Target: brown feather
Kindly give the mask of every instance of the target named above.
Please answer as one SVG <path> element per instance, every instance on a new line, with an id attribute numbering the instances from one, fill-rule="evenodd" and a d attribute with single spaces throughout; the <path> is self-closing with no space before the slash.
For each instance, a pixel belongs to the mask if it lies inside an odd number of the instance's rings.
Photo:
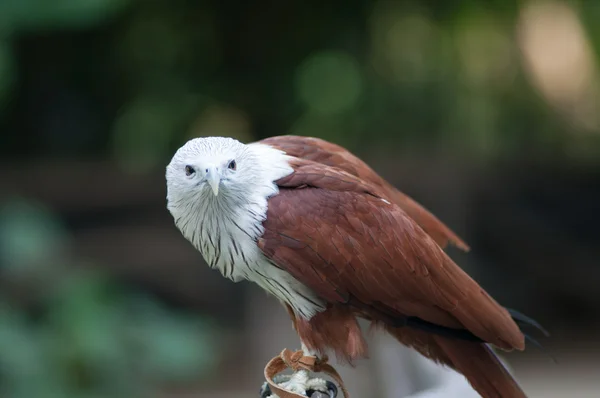
<path id="1" fill-rule="evenodd" d="M 293 327 L 297 332 L 300 338 L 307 346 L 316 351 L 321 355 L 325 354 L 327 350 L 331 350 L 335 353 L 337 358 L 351 365 L 354 365 L 354 361 L 359 358 L 366 358 L 368 354 L 367 344 L 364 337 L 355 313 L 350 307 L 337 304 L 330 304 L 327 309 L 308 320 L 296 316 L 293 310 L 288 304 L 284 304 L 292 322 Z"/>
<path id="2" fill-rule="evenodd" d="M 467 342 L 459 340 L 452 340 L 439 336 L 433 336 L 440 347 L 453 363 L 455 369 L 464 375 L 474 388 L 482 397 L 489 398 L 526 398 L 526 395 L 508 371 L 493 352 L 490 347 L 484 344 Z"/>
<path id="3" fill-rule="evenodd" d="M 260 142 L 284 151 L 289 155 L 303 159 L 310 160 L 329 166 L 339 168 L 379 188 L 385 198 L 399 206 L 431 236 L 443 249 L 450 243 L 465 251 L 469 251 L 469 246 L 440 220 L 425 208 L 410 197 L 397 189 L 380 176 L 364 162 L 344 148 L 340 146 L 318 138 L 288 135 L 271 137 Z"/>
<path id="4" fill-rule="evenodd" d="M 425 231 L 396 204 L 385 202 L 380 189 L 342 170 L 306 160 L 294 159 L 291 164 L 295 172 L 277 182 L 281 192 L 269 199 L 264 235 L 258 240 L 259 248 L 274 262 L 331 304 L 328 309 L 308 320 L 296 317 L 295 326 L 303 342 L 311 348 L 320 350 L 333 349 L 341 359 L 351 360 L 366 354 L 366 347 L 355 317 L 359 315 L 378 323 L 384 323 L 400 341 L 430 358 L 455 368 L 464 374 L 475 387 L 494 398 L 490 385 L 503 386 L 514 382 L 510 377 L 497 379 L 502 373 L 479 347 L 486 347 L 478 343 L 461 342 L 451 346 L 448 339 L 429 336 L 421 332 L 394 330 L 382 313 L 401 319 L 409 316 L 447 327 L 468 330 L 481 339 L 507 350 L 524 348 L 524 337 L 509 313 L 485 292 L 480 286 L 455 264 Z M 458 353 L 462 349 L 480 364 L 481 372 L 472 369 Z"/>
<path id="5" fill-rule="evenodd" d="M 485 397 L 503 398 L 507 397 L 516 398 L 527 397 L 523 391 L 489 347 L 484 344 L 451 339 L 408 328 L 396 328 L 384 326 L 387 332 L 403 344 L 414 349 L 424 356 L 438 363 L 449 367 L 464 375 L 479 394 Z"/>
<path id="6" fill-rule="evenodd" d="M 524 337 L 506 310 L 496 303 L 486 292 L 446 255 L 434 241 L 401 209 L 383 201 L 375 189 L 348 173 L 313 162 L 297 160 L 294 165 L 295 172 L 279 181 L 280 193 L 270 198 L 264 235 L 258 242 L 263 252 L 295 277 L 330 302 L 347 302 L 350 296 L 366 304 L 380 303 L 387 310 L 400 316 L 414 316 L 439 325 L 467 329 L 480 338 L 505 349 L 524 348 Z M 306 186 L 300 190 L 292 188 Z"/>
<path id="7" fill-rule="evenodd" d="M 425 332 L 406 327 L 393 327 L 383 324 L 377 323 L 373 323 L 374 328 L 381 327 L 401 343 L 406 346 L 414 349 L 422 355 L 435 362 L 455 369 L 453 362 L 439 345 L 435 339 L 436 336 L 430 333 Z"/>
<path id="8" fill-rule="evenodd" d="M 308 320 L 298 317 L 295 318 L 294 324 L 297 332 L 302 341 L 309 347 L 317 351 L 321 354 L 325 353 L 327 349 L 332 350 L 336 355 L 336 357 L 350 364 L 357 358 L 365 358 L 367 355 L 367 345 L 355 315 L 350 307 L 339 305 L 331 305 L 324 311 L 319 313 Z"/>
<path id="9" fill-rule="evenodd" d="M 404 345 L 414 349 L 422 355 L 437 363 L 451 368 L 464 375 L 478 393 L 484 397 L 495 397 L 499 398 L 510 397 L 516 398 L 527 397 L 523 391 L 490 348 L 483 344 L 450 339 L 421 331 L 405 327 L 400 328 L 388 326 L 379 322 L 375 322 L 371 325 L 376 328 L 381 327 Z M 354 359 L 366 356 L 367 346 L 361 331 L 356 322 L 355 315 L 348 308 L 341 305 L 330 306 L 327 310 L 308 320 L 297 318 L 291 308 L 286 306 L 294 326 L 302 340 L 306 344 L 322 353 L 328 348 L 334 351 L 338 357 L 353 365 Z"/>

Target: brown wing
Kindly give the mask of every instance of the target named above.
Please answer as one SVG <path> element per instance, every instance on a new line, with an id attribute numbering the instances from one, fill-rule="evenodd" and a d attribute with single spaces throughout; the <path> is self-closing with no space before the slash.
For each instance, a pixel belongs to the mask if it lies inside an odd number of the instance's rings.
<path id="1" fill-rule="evenodd" d="M 465 328 L 483 340 L 507 349 L 524 347 L 524 337 L 505 309 L 500 306 L 473 280 L 453 262 L 435 242 L 399 207 L 383 200 L 376 188 L 341 170 L 312 162 L 296 160 L 295 172 L 277 182 L 280 187 L 280 193 L 269 199 L 265 233 L 258 243 L 262 251 L 277 264 L 329 302 L 346 303 L 358 302 L 361 311 L 378 310 L 398 317 L 413 316 L 435 324 L 456 328 Z"/>
<path id="2" fill-rule="evenodd" d="M 259 142 L 270 145 L 284 151 L 291 156 L 313 161 L 330 166 L 339 168 L 376 186 L 382 190 L 382 194 L 390 201 L 398 205 L 414 220 L 443 248 L 447 246 L 449 242 L 464 251 L 469 251 L 469 246 L 435 216 L 413 199 L 398 190 L 381 177 L 365 163 L 344 148 L 340 146 L 318 138 L 288 135 L 272 137 Z"/>

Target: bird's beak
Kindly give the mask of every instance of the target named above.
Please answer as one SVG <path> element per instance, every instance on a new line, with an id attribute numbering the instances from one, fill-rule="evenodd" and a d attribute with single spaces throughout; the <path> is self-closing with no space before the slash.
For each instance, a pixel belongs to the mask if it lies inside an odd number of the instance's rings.
<path id="1" fill-rule="evenodd" d="M 214 167 L 210 167 L 205 177 L 215 196 L 217 196 L 219 191 L 220 178 L 217 169 Z"/>

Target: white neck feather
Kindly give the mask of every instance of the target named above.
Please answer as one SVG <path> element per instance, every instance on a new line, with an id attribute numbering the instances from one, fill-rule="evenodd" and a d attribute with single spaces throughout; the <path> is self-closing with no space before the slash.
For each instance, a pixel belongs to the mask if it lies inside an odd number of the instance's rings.
<path id="1" fill-rule="evenodd" d="M 244 279 L 254 282 L 294 308 L 298 315 L 308 318 L 325 309 L 325 304 L 314 292 L 296 280 L 288 273 L 270 263 L 257 246 L 256 240 L 264 233 L 263 222 L 266 218 L 268 198 L 279 193 L 275 181 L 294 172 L 288 161 L 289 157 L 285 153 L 266 145 L 254 143 L 247 145 L 247 156 L 252 158 L 252 173 L 247 176 L 248 181 L 242 184 L 244 190 L 238 192 L 234 189 L 228 192 L 224 191 L 215 196 L 207 190 L 186 202 L 189 206 L 169 206 L 177 226 L 185 237 L 199 250 L 210 267 L 219 270 L 225 277 L 237 282 Z"/>

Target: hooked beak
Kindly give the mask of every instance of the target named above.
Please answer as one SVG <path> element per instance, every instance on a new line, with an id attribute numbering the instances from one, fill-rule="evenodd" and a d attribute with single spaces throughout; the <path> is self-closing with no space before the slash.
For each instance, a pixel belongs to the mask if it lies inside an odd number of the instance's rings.
<path id="1" fill-rule="evenodd" d="M 205 177 L 207 182 L 211 188 L 215 196 L 217 196 L 219 191 L 220 178 L 217 169 L 214 167 L 210 167 L 207 172 Z"/>

